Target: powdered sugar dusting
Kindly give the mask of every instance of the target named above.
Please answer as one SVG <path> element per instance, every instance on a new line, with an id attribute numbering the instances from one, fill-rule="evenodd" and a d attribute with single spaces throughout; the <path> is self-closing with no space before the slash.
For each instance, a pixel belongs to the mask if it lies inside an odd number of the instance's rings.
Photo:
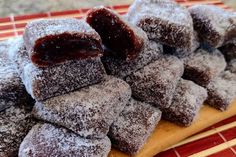
<path id="1" fill-rule="evenodd" d="M 191 40 L 192 40 L 190 48 L 186 48 L 184 49 L 178 48 L 174 49 L 173 55 L 177 56 L 179 58 L 184 58 L 190 55 L 192 54 L 190 53 L 194 53 L 197 49 L 198 48 L 200 47 L 200 44 L 198 35 L 196 31 L 194 31 L 194 35 L 193 35 Z"/>
<path id="2" fill-rule="evenodd" d="M 107 77 L 105 81 L 98 84 L 83 88 L 77 91 L 64 95 L 49 99 L 43 102 L 36 102 L 33 112 L 36 117 L 68 128 L 81 136 L 88 138 L 103 138 L 107 133 L 111 124 L 116 118 L 123 109 L 126 104 L 131 96 L 131 90 L 128 84 L 121 80 L 113 77 Z"/>
<path id="3" fill-rule="evenodd" d="M 19 39 L 20 44 L 18 44 L 18 49 L 13 49 L 16 51 L 12 51 L 10 57 L 16 62 L 19 72 L 21 78 L 28 92 L 34 99 L 38 100 L 42 100 L 67 93 L 86 86 L 100 82 L 104 79 L 105 71 L 103 66 L 100 60 L 100 58 L 71 61 L 65 62 L 65 63 L 45 68 L 39 68 L 34 65 L 30 60 L 27 54 L 27 52 L 23 44 L 23 39 Z"/>
<path id="4" fill-rule="evenodd" d="M 15 105 L 21 103 L 25 103 L 28 97 L 28 96 L 16 70 L 13 63 L 9 58 L 8 54 L 10 53 L 10 50 L 14 48 L 14 41 L 13 43 L 11 38 L 10 40 L 8 40 L 0 42 L 0 111 L 5 109 L 13 105 Z"/>
<path id="5" fill-rule="evenodd" d="M 207 87 L 208 92 L 209 96 L 206 102 L 207 102 L 208 105 L 212 105 L 211 106 L 223 111 L 227 109 L 231 104 L 236 97 L 236 74 L 229 71 L 224 71 L 226 72 L 222 72 L 222 74 L 214 79 Z"/>
<path id="6" fill-rule="evenodd" d="M 137 58 L 131 61 L 129 61 L 121 60 L 121 59 L 109 56 L 104 56 L 102 59 L 102 61 L 107 72 L 107 73 L 115 76 L 120 78 L 124 78 L 134 72 L 140 69 L 150 63 L 153 62 L 159 58 L 163 51 L 163 46 L 153 41 L 146 41 L 144 46 L 142 50 Z"/>
<path id="7" fill-rule="evenodd" d="M 175 2 L 171 0 L 136 0 L 131 6 L 129 10 L 127 15 L 128 19 L 131 23 L 136 25 L 142 28 L 148 35 L 149 39 L 156 40 L 162 43 L 172 47 L 181 48 L 189 48 L 191 44 L 191 40 L 193 33 L 193 23 L 190 14 L 187 9 L 181 6 Z"/>
<path id="8" fill-rule="evenodd" d="M 190 17 L 191 17 L 186 8 L 183 7 L 174 1 L 170 0 L 135 0 L 135 1 L 131 6 L 127 14 L 128 19 L 131 20 L 139 20 L 140 16 L 148 16 L 162 19 L 171 22 L 169 23 L 174 23 L 183 25 L 185 24 L 188 26 L 192 26 L 192 21 Z"/>
<path id="9" fill-rule="evenodd" d="M 179 82 L 174 94 L 172 103 L 170 107 L 165 109 L 163 109 L 163 117 L 168 120 L 181 125 L 188 126 L 192 124 L 192 123 L 195 119 L 196 118 L 199 111 L 207 97 L 207 90 L 191 81 L 181 79 Z"/>
<path id="10" fill-rule="evenodd" d="M 195 53 L 193 53 L 189 56 L 183 59 L 185 67 L 184 76 L 185 79 L 191 80 L 201 86 L 205 86 L 210 83 L 209 82 L 220 74 L 224 70 L 226 66 L 226 62 L 223 55 L 222 54 L 219 50 L 216 50 L 212 52 L 206 52 L 208 51 L 202 49 L 198 49 Z"/>
<path id="11" fill-rule="evenodd" d="M 230 71 L 231 72 L 236 74 L 236 59 L 232 59 L 234 60 L 231 60 L 228 64 L 226 69 Z"/>
<path id="12" fill-rule="evenodd" d="M 128 76 L 127 75 L 126 81 L 130 84 L 132 91 L 132 95 L 136 98 L 145 102 L 153 104 L 159 107 L 160 109 L 165 108 L 170 106 L 173 95 L 178 82 L 184 71 L 183 62 L 177 58 L 173 56 L 161 56 L 160 59 L 150 64 L 135 72 Z"/>
<path id="13" fill-rule="evenodd" d="M 111 145 L 110 140 L 106 137 L 102 139 L 95 139 L 91 140 L 82 138 L 75 134 L 65 129 L 58 127 L 46 123 L 44 124 L 36 124 L 25 138 L 20 147 L 19 153 L 19 157 L 35 157 L 39 156 L 43 157 L 54 156 L 69 156 L 90 157 L 106 157 L 111 149 Z"/>
<path id="14" fill-rule="evenodd" d="M 137 153 L 145 143 L 147 139 L 150 135 L 159 121 L 161 117 L 161 113 L 160 110 L 148 104 L 138 101 L 131 99 L 115 122 L 112 125 L 108 134 L 111 139 L 113 146 L 118 149 L 133 155 Z"/>
<path id="15" fill-rule="evenodd" d="M 13 156 L 17 156 L 18 151 L 20 144 L 23 140 L 23 139 L 31 128 L 35 123 L 35 121 L 33 120 L 29 110 L 24 106 L 12 106 L 4 111 L 0 112 L 0 156 L 2 157 Z"/>
<path id="16" fill-rule="evenodd" d="M 89 36 L 91 37 L 91 36 L 98 41 L 101 41 L 101 39 L 97 32 L 88 25 L 84 20 L 80 20 L 73 18 L 64 18 L 62 19 L 43 19 L 35 20 L 30 22 L 26 25 L 24 35 L 23 34 L 25 44 L 29 54 L 34 53 L 34 47 L 38 39 L 45 38 L 43 37 L 50 36 L 54 36 L 59 35 L 64 33 L 75 34 L 81 37 L 81 38 L 85 38 Z"/>
<path id="17" fill-rule="evenodd" d="M 227 62 L 229 62 L 234 59 L 236 60 L 236 39 L 233 40 L 229 42 L 223 46 L 218 49 L 224 54 L 224 55 Z"/>
<path id="18" fill-rule="evenodd" d="M 201 38 L 201 42 L 205 42 L 214 47 L 218 47 L 222 46 L 225 42 L 229 41 L 233 38 L 235 37 L 236 31 L 236 18 L 235 14 L 234 14 L 216 6 L 212 5 L 195 5 L 191 7 L 190 6 L 189 10 L 193 19 L 194 25 L 194 27 L 198 32 Z"/>

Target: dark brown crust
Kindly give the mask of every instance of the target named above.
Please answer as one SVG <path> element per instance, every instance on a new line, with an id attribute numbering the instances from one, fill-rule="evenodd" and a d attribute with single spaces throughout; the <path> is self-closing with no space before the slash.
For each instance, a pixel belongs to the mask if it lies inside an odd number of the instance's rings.
<path id="1" fill-rule="evenodd" d="M 28 53 L 32 62 L 39 67 L 46 67 L 50 66 L 70 60 L 80 59 L 84 59 L 97 57 L 102 55 L 102 49 L 100 36 L 83 20 L 79 20 L 71 18 L 66 19 L 55 19 L 47 20 L 49 19 L 37 20 L 33 21 L 27 24 L 24 35 L 24 39 Z"/>
<path id="2" fill-rule="evenodd" d="M 129 24 L 119 15 L 113 11 L 107 8 L 103 7 L 97 7 L 89 11 L 86 21 L 98 32 L 102 39 L 103 43 L 106 47 L 114 51 L 114 53 L 111 55 L 128 60 L 132 60 L 136 58 L 140 52 L 143 46 L 146 34 L 144 34 L 144 37 L 140 36 L 136 31 L 137 28 L 135 28 Z"/>

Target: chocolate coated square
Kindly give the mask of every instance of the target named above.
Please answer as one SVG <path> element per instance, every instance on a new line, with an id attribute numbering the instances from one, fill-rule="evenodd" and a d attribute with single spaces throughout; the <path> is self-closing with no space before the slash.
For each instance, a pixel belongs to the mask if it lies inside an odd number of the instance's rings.
<path id="1" fill-rule="evenodd" d="M 174 94 L 171 106 L 162 110 L 163 112 L 163 118 L 170 121 L 184 126 L 188 126 L 192 124 L 196 118 L 200 109 L 203 105 L 203 104 L 207 97 L 207 90 L 191 81 L 181 79 L 179 82 Z"/>
<path id="2" fill-rule="evenodd" d="M 226 62 L 222 53 L 218 50 L 217 49 L 212 52 L 208 52 L 207 50 L 199 49 L 197 51 L 193 53 L 189 56 L 183 59 L 185 68 L 183 78 L 194 82 L 201 86 L 206 86 L 226 68 Z"/>
<path id="3" fill-rule="evenodd" d="M 234 59 L 236 59 L 236 39 L 233 40 L 229 42 L 225 45 L 219 48 L 219 49 L 224 55 L 227 62 L 229 62 Z"/>
<path id="4" fill-rule="evenodd" d="M 194 29 L 198 32 L 200 39 L 201 43 L 206 43 L 213 47 L 217 48 L 221 46 L 228 41 L 229 41 L 236 37 L 236 15 L 232 12 L 227 11 L 223 9 L 213 5 L 206 5 L 198 4 L 200 5 L 195 5 L 189 8 L 189 11 L 192 17 L 194 25 Z"/>
<path id="5" fill-rule="evenodd" d="M 236 59 L 232 60 L 228 63 L 228 64 L 226 68 L 226 70 L 230 70 L 229 71 L 236 74 Z"/>
<path id="6" fill-rule="evenodd" d="M 17 106 L 12 106 L 9 108 L 5 110 L 0 112 L 0 156 L 3 157 L 16 157 L 18 156 L 18 152 L 20 145 L 24 138 L 32 127 L 36 122 L 32 117 L 31 112 L 31 108 L 33 107 L 27 106 L 20 105 L 22 106 L 15 105 Z"/>
<path id="7" fill-rule="evenodd" d="M 236 98 L 236 73 L 231 73 L 230 71 L 226 71 L 221 74 L 221 75 L 217 77 L 207 86 L 208 94 L 209 95 L 207 100 L 206 101 L 207 104 L 213 107 L 222 111 L 223 111 L 227 110 L 232 103 Z"/>
<path id="8" fill-rule="evenodd" d="M 75 157 L 107 157 L 109 152 L 111 148 L 111 144 L 108 137 L 101 139 L 92 139 L 94 140 L 82 138 L 79 136 L 66 129 L 55 126 L 54 125 L 45 123 L 46 124 L 39 124 L 35 125 L 24 139 L 20 146 L 19 153 L 19 157 L 50 157 L 48 156 L 55 157 L 68 157 L 66 156 Z"/>
<path id="9" fill-rule="evenodd" d="M 147 33 L 149 39 L 154 40 L 168 46 L 176 48 L 191 48 L 191 39 L 193 35 L 193 24 L 191 16 L 187 9 L 181 6 L 175 2 L 171 0 L 135 0 L 133 4 L 131 5 L 127 14 L 128 19 L 131 23 L 140 27 Z"/>
<path id="10" fill-rule="evenodd" d="M 173 56 L 162 56 L 161 58 L 156 61 L 131 74 L 125 79 L 129 84 L 131 86 L 132 92 L 133 97 L 134 97 L 140 100 L 154 105 L 160 108 L 160 109 L 170 107 L 174 92 L 178 82 L 182 75 L 184 70 L 183 62 L 177 58 Z"/>
<path id="11" fill-rule="evenodd" d="M 11 51 L 15 47 L 14 43 L 15 39 L 9 39 L 11 40 L 1 41 L 0 44 L 0 111 L 10 107 L 10 106 L 29 103 L 31 99 L 29 95 L 28 95 L 22 82 L 15 67 L 13 62 L 9 59 L 9 51 Z"/>
<path id="12" fill-rule="evenodd" d="M 15 45 L 15 49 L 10 53 L 10 57 L 16 64 L 19 71 L 20 76 L 28 92 L 32 97 L 38 101 L 61 95 L 78 89 L 83 87 L 101 82 L 104 78 L 105 72 L 104 68 L 99 58 L 89 59 L 80 60 L 68 61 L 64 63 L 53 66 L 48 67 L 40 68 L 34 65 L 29 58 L 26 50 L 24 46 L 22 38 L 19 38 L 17 43 Z"/>
<path id="13" fill-rule="evenodd" d="M 145 44 L 137 58 L 133 59 L 135 60 L 127 61 L 111 56 L 103 56 L 102 59 L 103 64 L 108 74 L 113 75 L 120 78 L 124 78 L 134 72 L 142 68 L 148 64 L 153 62 L 159 58 L 162 54 L 163 50 L 162 45 L 159 44 L 154 41 L 146 41 Z"/>
<path id="14" fill-rule="evenodd" d="M 105 81 L 98 84 L 83 88 L 77 91 L 67 94 L 52 98 L 42 102 L 36 102 L 33 113 L 36 118 L 40 119 L 63 126 L 71 130 L 81 136 L 87 138 L 101 138 L 105 137 L 108 132 L 110 126 L 124 108 L 131 96 L 131 90 L 128 84 L 124 81 L 120 79 L 112 77 L 107 77 Z"/>
<path id="15" fill-rule="evenodd" d="M 129 154 L 134 155 L 138 153 L 138 152 L 146 142 L 147 139 L 153 131 L 158 123 L 161 117 L 161 111 L 157 108 L 154 107 L 149 104 L 138 101 L 131 99 L 128 103 L 125 108 L 117 119 L 112 125 L 110 128 L 108 136 L 109 136 L 112 142 L 112 146 L 116 148 Z"/>

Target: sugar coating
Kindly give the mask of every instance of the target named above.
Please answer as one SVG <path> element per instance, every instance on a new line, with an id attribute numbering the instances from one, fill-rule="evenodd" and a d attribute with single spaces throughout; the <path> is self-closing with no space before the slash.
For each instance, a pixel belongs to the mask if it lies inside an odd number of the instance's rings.
<path id="1" fill-rule="evenodd" d="M 199 111 L 207 97 L 207 90 L 191 81 L 181 79 L 179 82 L 174 94 L 171 106 L 170 107 L 163 110 L 163 118 L 165 119 L 184 126 L 189 126 L 193 123 L 197 116 Z"/>
<path id="2" fill-rule="evenodd" d="M 189 11 L 193 19 L 194 27 L 194 28 L 198 33 L 202 42 L 206 42 L 207 43 L 211 46 L 216 48 L 222 46 L 225 42 L 229 41 L 233 38 L 236 37 L 236 14 L 227 11 L 223 9 L 213 5 L 195 5 L 191 7 L 190 6 Z"/>
<path id="3" fill-rule="evenodd" d="M 211 80 L 218 76 L 224 70 L 226 66 L 226 62 L 222 53 L 218 50 L 214 50 L 213 52 L 209 52 L 205 50 L 201 49 L 199 49 L 194 53 L 193 53 L 189 56 L 183 59 L 184 61 L 184 68 L 185 66 L 184 74 L 183 78 L 190 80 L 196 83 L 201 86 L 205 86 L 204 87 L 211 82 Z"/>
<path id="4" fill-rule="evenodd" d="M 76 19 L 74 18 L 65 18 L 63 19 L 41 19 L 32 21 L 27 24 L 25 28 L 24 39 L 25 42 L 27 46 L 26 46 L 29 51 L 32 50 L 29 48 L 34 46 L 36 40 L 44 37 L 50 35 L 55 35 L 60 34 L 65 32 L 72 33 L 81 33 L 81 35 L 85 35 L 86 34 L 97 35 L 95 36 L 97 40 L 100 40 L 99 34 L 95 32 L 95 30 L 90 27 L 85 21 Z"/>
<path id="5" fill-rule="evenodd" d="M 23 36 L 28 55 L 30 59 L 34 59 L 32 57 L 37 55 L 37 56 L 42 52 L 37 52 L 36 48 L 38 45 L 45 46 L 47 45 L 43 45 L 47 38 L 52 39 L 60 38 L 63 36 L 70 36 L 70 38 L 74 40 L 73 42 L 76 40 L 83 40 L 83 42 L 88 41 L 96 41 L 101 47 L 101 39 L 98 33 L 92 28 L 83 20 L 79 20 L 74 18 L 66 18 L 62 19 L 44 19 L 34 20 L 30 22 L 26 25 L 24 34 Z M 58 43 L 54 43 L 55 48 L 59 50 L 61 45 L 55 45 Z M 43 65 L 40 65 L 32 60 L 34 64 L 41 67 Z M 48 60 L 45 58 L 40 58 L 40 60 Z M 63 56 L 65 54 L 60 54 L 56 54 L 59 55 Z M 91 46 L 91 48 L 96 48 L 89 45 L 87 47 Z M 69 43 L 71 42 L 73 41 L 69 41 Z M 68 41 L 63 41 L 66 42 Z"/>
<path id="6" fill-rule="evenodd" d="M 112 146 L 120 150 L 133 155 L 137 154 L 138 152 L 146 142 L 147 139 L 153 131 L 158 123 L 161 117 L 161 111 L 157 108 L 145 103 L 131 99 L 115 122 L 112 125 L 109 131 L 108 137 L 109 136 L 112 142 Z"/>
<path id="7" fill-rule="evenodd" d="M 224 55 L 227 62 L 229 62 L 234 59 L 236 59 L 236 39 L 233 40 L 229 42 L 223 46 L 218 49 L 224 54 Z"/>
<path id="8" fill-rule="evenodd" d="M 24 139 L 20 146 L 19 153 L 19 157 L 50 157 L 48 156 L 54 157 L 58 156 L 69 157 L 107 157 L 108 154 L 111 148 L 111 144 L 108 137 L 101 139 L 93 139 L 93 140 L 82 138 L 66 129 L 62 128 L 50 124 L 44 123 L 46 124 L 39 124 L 35 125 Z"/>
<path id="9" fill-rule="evenodd" d="M 187 48 L 191 47 L 191 39 L 193 35 L 193 24 L 191 16 L 187 9 L 181 6 L 175 2 L 171 0 L 136 0 L 129 9 L 127 17 L 130 22 L 142 28 L 147 34 L 150 39 L 158 41 L 162 43 L 171 47 L 180 48 Z"/>
<path id="10" fill-rule="evenodd" d="M 43 102 L 36 102 L 33 112 L 34 116 L 40 119 L 63 126 L 73 131 L 79 135 L 88 138 L 101 138 L 105 137 L 109 130 L 110 126 L 124 108 L 131 96 L 131 90 L 128 84 L 124 81 L 120 79 L 112 77 L 107 77 L 105 81 L 98 84 L 83 88 L 77 91 L 64 95 L 52 98 L 47 100 Z"/>
<path id="11" fill-rule="evenodd" d="M 198 35 L 196 31 L 194 31 L 194 36 L 193 34 L 191 41 L 192 39 L 191 46 L 192 47 L 183 49 L 179 48 L 175 48 L 173 54 L 174 55 L 178 57 L 179 58 L 183 58 L 188 56 L 192 54 L 190 53 L 192 53 L 197 50 L 197 48 L 201 47 L 200 46 L 199 39 Z"/>
<path id="12" fill-rule="evenodd" d="M 224 111 L 228 109 L 231 104 L 236 98 L 236 74 L 229 71 L 226 71 L 221 74 L 221 75 L 217 77 L 207 86 L 208 94 L 209 95 L 207 100 L 206 101 L 207 104 L 213 107 L 222 111 Z"/>
<path id="13" fill-rule="evenodd" d="M 227 66 L 226 69 L 230 71 L 231 72 L 236 74 L 236 59 L 234 59 L 230 61 Z"/>
<path id="14" fill-rule="evenodd" d="M 19 70 L 20 76 L 28 92 L 32 97 L 38 101 L 61 95 L 75 90 L 80 88 L 100 82 L 104 80 L 105 72 L 104 68 L 99 58 L 93 59 L 89 59 L 73 61 L 69 61 L 62 64 L 57 65 L 44 68 L 39 68 L 34 65 L 30 60 L 24 47 L 22 38 L 18 38 L 18 40 L 15 44 L 15 48 L 10 53 L 10 57 L 16 64 Z"/>
<path id="15" fill-rule="evenodd" d="M 4 111 L 0 112 L 0 156 L 3 157 L 13 157 L 17 156 L 19 147 L 24 138 L 27 134 L 28 132 L 35 123 L 30 112 L 30 106 L 29 108 L 25 106 L 21 106 L 15 105 L 17 106 L 12 106 Z"/>
<path id="16" fill-rule="evenodd" d="M 135 72 L 128 76 L 127 75 L 126 81 L 130 84 L 132 91 L 132 95 L 136 98 L 142 101 L 153 104 L 161 109 L 169 107 L 171 105 L 171 101 L 176 87 L 179 80 L 183 73 L 184 69 L 183 62 L 177 58 L 173 56 L 162 56 L 160 59 L 150 64 Z"/>
<path id="17" fill-rule="evenodd" d="M 134 72 L 140 69 L 150 63 L 153 62 L 159 58 L 163 51 L 163 46 L 153 41 L 147 41 L 144 46 L 142 50 L 137 58 L 131 61 L 128 61 L 122 60 L 118 58 L 110 56 L 103 56 L 102 59 L 103 64 L 108 74 L 113 75 L 120 78 L 124 78 Z"/>
<path id="18" fill-rule="evenodd" d="M 11 48 L 14 47 L 10 39 L 5 41 L 1 41 L 0 44 L 0 111 L 1 111 L 14 105 L 20 104 L 27 103 L 29 99 L 29 96 L 26 91 L 22 82 L 21 81 L 16 69 L 15 68 L 12 63 L 8 56 L 8 53 Z"/>

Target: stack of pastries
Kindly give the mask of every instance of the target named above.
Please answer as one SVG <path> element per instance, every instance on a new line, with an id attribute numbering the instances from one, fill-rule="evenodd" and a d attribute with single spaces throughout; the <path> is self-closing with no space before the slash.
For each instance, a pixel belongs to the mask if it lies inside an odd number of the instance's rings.
<path id="1" fill-rule="evenodd" d="M 85 18 L 79 20 L 74 18 L 56 19 L 42 19 L 29 22 L 26 26 L 23 36 L 7 40 L 0 43 L 0 156 L 5 157 L 15 156 L 26 157 L 70 156 L 77 157 L 105 157 L 109 154 L 111 146 L 131 155 L 137 154 L 159 122 L 161 118 L 186 127 L 192 125 L 205 101 L 209 105 L 221 111 L 227 110 L 236 97 L 236 14 L 224 10 L 210 5 L 196 5 L 189 8 L 183 7 L 171 0 L 135 0 L 124 17 L 105 7 L 95 7 L 88 12 Z"/>

